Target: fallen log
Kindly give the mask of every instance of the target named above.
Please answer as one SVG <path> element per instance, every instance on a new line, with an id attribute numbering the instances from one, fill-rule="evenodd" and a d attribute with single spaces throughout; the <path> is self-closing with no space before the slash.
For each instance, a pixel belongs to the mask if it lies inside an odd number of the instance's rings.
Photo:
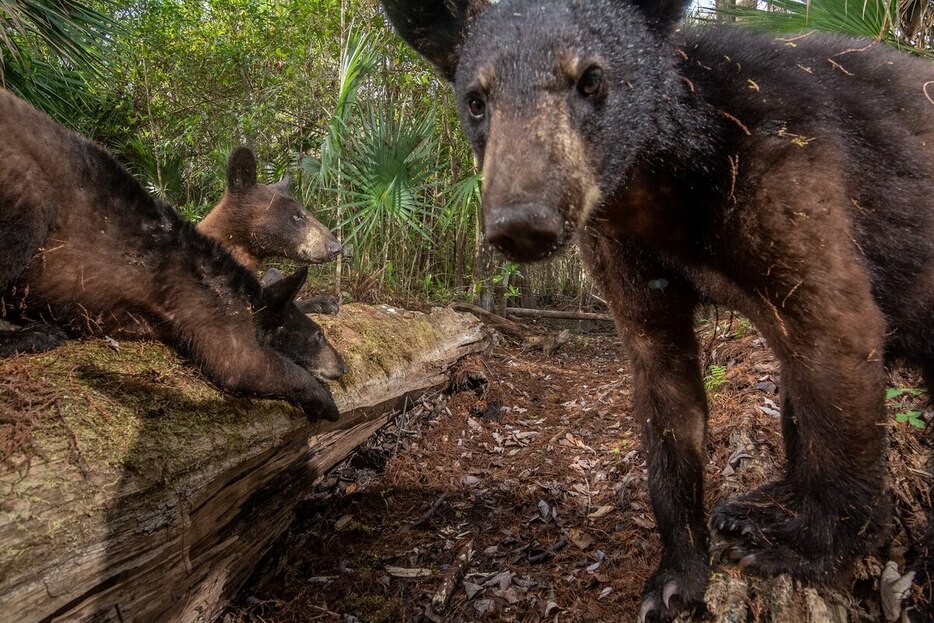
<path id="1" fill-rule="evenodd" d="M 585 320 L 592 321 L 613 322 L 612 316 L 608 314 L 585 312 L 579 312 L 555 310 L 547 310 L 507 307 L 505 312 L 509 315 L 526 317 L 556 319 L 569 320 Z"/>
<path id="2" fill-rule="evenodd" d="M 510 337 L 521 340 L 528 336 L 528 330 L 522 327 L 513 321 L 477 306 L 465 303 L 456 302 L 451 304 L 451 307 L 457 311 L 470 313 L 489 326 Z"/>
<path id="3" fill-rule="evenodd" d="M 280 401 L 235 398 L 218 392 L 164 346 L 156 343 L 122 343 L 118 352 L 104 341 L 72 342 L 55 352 L 0 361 L 0 618 L 3 623 L 49 620 L 138 621 L 211 621 L 250 574 L 255 564 L 291 521 L 293 509 L 312 482 L 388 421 L 391 413 L 426 390 L 446 382 L 449 368 L 466 354 L 482 350 L 489 340 L 475 318 L 444 308 L 428 314 L 354 305 L 343 308 L 338 317 L 316 317 L 351 368 L 339 387 L 332 385 L 342 420 L 309 424 L 296 408 Z"/>

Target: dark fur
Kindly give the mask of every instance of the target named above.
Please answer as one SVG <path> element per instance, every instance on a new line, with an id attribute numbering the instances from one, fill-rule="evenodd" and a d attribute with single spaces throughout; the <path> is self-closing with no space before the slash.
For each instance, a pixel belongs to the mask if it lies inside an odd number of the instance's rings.
<path id="1" fill-rule="evenodd" d="M 782 364 L 783 428 L 787 459 L 783 478 L 715 509 L 710 524 L 734 543 L 725 553 L 746 570 L 826 581 L 842 576 L 883 530 L 888 511 L 882 493 L 885 418 L 883 357 L 899 357 L 919 367 L 934 398 L 934 103 L 934 65 L 870 42 L 813 34 L 789 43 L 753 31 L 709 27 L 670 33 L 685 3 L 557 0 L 504 0 L 484 12 L 484 2 L 383 0 L 399 33 L 452 77 L 463 125 L 484 167 L 484 209 L 487 237 L 515 260 L 546 257 L 576 232 L 586 263 L 604 289 L 632 361 L 635 417 L 642 422 L 651 496 L 664 548 L 659 569 L 647 582 L 641 617 L 660 621 L 701 603 L 709 572 L 703 492 L 707 408 L 692 315 L 701 301 L 721 302 L 748 315 L 767 338 Z M 418 21 L 423 16 L 446 23 L 429 47 L 432 29 Z M 599 90 L 587 87 L 595 66 L 604 75 Z"/>
<path id="2" fill-rule="evenodd" d="M 295 304 L 299 310 L 306 314 L 311 313 L 335 315 L 339 312 L 339 302 L 337 298 L 331 295 L 318 295 L 309 299 L 301 300 L 296 300 Z M 277 268 L 273 267 L 265 272 L 260 282 L 265 286 L 272 285 L 285 277 Z"/>
<path id="3" fill-rule="evenodd" d="M 309 417 L 337 418 L 337 410 L 329 391 L 314 377 L 338 378 L 345 366 L 317 326 L 291 303 L 307 274 L 307 268 L 266 289 L 222 247 L 196 232 L 171 206 L 155 201 L 106 151 L 63 128 L 4 90 L 0 90 L 0 292 L 4 316 L 22 322 L 63 324 L 72 336 L 151 332 L 192 359 L 212 382 L 226 391 L 253 396 L 285 398 L 301 406 Z M 46 350 L 61 342 L 64 334 L 35 325 L 25 329 L 0 331 L 0 354 Z"/>

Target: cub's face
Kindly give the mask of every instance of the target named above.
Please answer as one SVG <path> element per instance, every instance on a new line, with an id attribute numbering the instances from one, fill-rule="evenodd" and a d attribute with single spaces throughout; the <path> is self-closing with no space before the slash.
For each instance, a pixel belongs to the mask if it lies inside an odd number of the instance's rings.
<path id="1" fill-rule="evenodd" d="M 457 66 L 454 86 L 461 123 L 482 165 L 484 180 L 483 202 L 486 238 L 511 259 L 526 261 L 547 257 L 564 245 L 574 230 L 582 227 L 601 202 L 618 191 L 647 141 L 653 136 L 663 103 L 657 98 L 666 90 L 670 52 L 660 52 L 660 40 L 646 25 L 641 15 L 626 3 L 580 2 L 573 0 L 504 0 L 477 17 L 467 34 Z"/>

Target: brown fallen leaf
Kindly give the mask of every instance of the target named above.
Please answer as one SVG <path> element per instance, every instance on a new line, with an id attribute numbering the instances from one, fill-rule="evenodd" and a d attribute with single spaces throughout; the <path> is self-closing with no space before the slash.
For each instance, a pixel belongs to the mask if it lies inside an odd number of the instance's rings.
<path id="1" fill-rule="evenodd" d="M 579 549 L 583 551 L 587 549 L 592 545 L 594 541 L 592 537 L 578 528 L 571 528 L 569 537 L 573 544 Z"/>
<path id="2" fill-rule="evenodd" d="M 633 522 L 637 525 L 645 529 L 649 530 L 653 530 L 656 526 L 655 522 L 651 519 L 643 515 L 633 517 Z"/>

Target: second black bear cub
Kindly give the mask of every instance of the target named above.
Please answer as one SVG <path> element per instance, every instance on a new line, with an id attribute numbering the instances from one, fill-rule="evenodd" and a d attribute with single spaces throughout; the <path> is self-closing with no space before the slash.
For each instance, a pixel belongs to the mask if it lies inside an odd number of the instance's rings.
<path id="1" fill-rule="evenodd" d="M 257 163 L 252 151 L 245 147 L 238 147 L 230 154 L 227 170 L 227 188 L 222 199 L 197 226 L 198 231 L 228 248 L 236 260 L 255 273 L 264 259 L 275 257 L 290 259 L 303 263 L 320 264 L 335 259 L 343 248 L 334 235 L 288 192 L 290 180 L 287 176 L 271 186 L 257 181 Z M 295 301 L 302 311 L 308 313 L 336 314 L 339 310 L 339 300 L 331 295 L 317 295 L 310 299 Z"/>

